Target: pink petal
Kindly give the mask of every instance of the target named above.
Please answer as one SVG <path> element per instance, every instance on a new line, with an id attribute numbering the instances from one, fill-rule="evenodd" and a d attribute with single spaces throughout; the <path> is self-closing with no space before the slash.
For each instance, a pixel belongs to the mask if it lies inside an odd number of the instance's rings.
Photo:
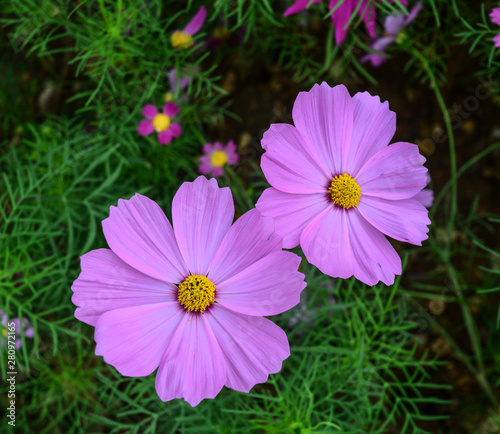
<path id="1" fill-rule="evenodd" d="M 373 38 L 376 34 L 376 30 L 375 28 L 376 24 L 375 19 L 376 21 L 376 10 L 374 5 L 369 3 L 368 0 L 363 0 L 363 3 L 358 12 L 358 15 L 362 17 L 363 23 L 364 21 L 369 36 Z"/>
<path id="2" fill-rule="evenodd" d="M 231 192 L 229 188 L 219 188 L 216 179 L 207 180 L 204 176 L 200 176 L 193 182 L 186 182 L 181 185 L 173 200 L 172 208 L 173 222 L 175 234 L 182 255 L 188 266 L 191 273 L 196 274 L 207 275 L 211 263 L 224 237 L 230 228 L 234 215 L 234 206 Z"/>
<path id="3" fill-rule="evenodd" d="M 349 227 L 349 234 L 353 257 L 354 275 L 357 279 L 368 285 L 372 286 L 381 281 L 388 285 L 392 285 L 396 274 L 401 274 L 401 260 L 397 253 L 383 234 L 368 223 L 355 208 L 349 215 L 348 223 Z"/>
<path id="4" fill-rule="evenodd" d="M 155 202 L 144 196 L 137 194 L 129 200 L 118 200 L 118 207 L 110 207 L 110 217 L 103 221 L 103 228 L 106 239 L 112 251 L 130 266 L 152 277 L 166 282 L 177 283 L 182 281 L 188 274 L 187 268 L 180 254 L 171 225 L 161 209 Z"/>
<path id="5" fill-rule="evenodd" d="M 328 175 L 310 157 L 305 144 L 305 140 L 294 126 L 286 124 L 272 124 L 267 132 L 265 132 L 262 141 L 262 146 L 266 151 L 261 160 L 261 167 L 269 183 L 274 187 L 282 191 L 292 193 L 325 193 L 329 178 Z"/>
<path id="6" fill-rule="evenodd" d="M 425 207 L 427 208 L 431 208 L 433 203 L 434 197 L 433 191 L 427 188 L 422 190 L 414 196 L 414 199 L 418 201 L 420 203 Z"/>
<path id="7" fill-rule="evenodd" d="M 282 238 L 274 233 L 274 220 L 270 217 L 264 217 L 258 209 L 252 209 L 239 218 L 230 228 L 224 238 L 216 254 L 210 267 L 209 277 L 216 285 L 226 280 L 247 268 L 247 267 L 273 252 L 281 249 L 282 245 Z"/>
<path id="8" fill-rule="evenodd" d="M 295 14 L 304 10 L 310 5 L 311 6 L 316 4 L 320 2 L 321 0 L 297 0 L 284 12 L 283 16 L 289 16 Z"/>
<path id="9" fill-rule="evenodd" d="M 348 278 L 354 274 L 354 259 L 350 243 L 349 234 L 349 226 L 348 221 L 351 212 L 337 207 L 333 205 L 326 209 L 315 217 L 305 228 L 302 233 L 300 239 L 300 244 L 308 261 L 320 269 L 323 273 L 333 277 Z"/>
<path id="10" fill-rule="evenodd" d="M 233 311 L 249 315 L 264 316 L 279 314 L 297 305 L 300 301 L 300 293 L 305 288 L 304 275 L 297 271 L 301 261 L 301 257 L 291 252 L 277 251 L 264 257 L 237 274 L 217 285 L 216 302 Z"/>
<path id="11" fill-rule="evenodd" d="M 352 0 L 344 0 L 342 4 L 330 15 L 333 25 L 335 29 L 335 41 L 338 46 L 345 38 L 347 34 L 348 30 L 347 24 L 348 24 L 352 14 L 356 7 L 352 4 Z M 331 11 L 338 3 L 338 0 L 330 0 L 329 7 Z"/>
<path id="12" fill-rule="evenodd" d="M 178 106 L 172 102 L 168 102 L 164 105 L 163 112 L 164 114 L 170 118 L 171 118 L 177 115 L 179 111 L 179 110 Z"/>
<path id="13" fill-rule="evenodd" d="M 263 215 L 270 215 L 275 221 L 276 233 L 283 237 L 283 247 L 287 249 L 295 247 L 300 244 L 300 236 L 303 230 L 312 219 L 328 207 L 333 206 L 327 198 L 325 194 L 296 194 L 284 193 L 273 188 L 268 188 L 263 192 L 256 205 Z"/>
<path id="14" fill-rule="evenodd" d="M 160 145 L 165 145 L 169 144 L 172 140 L 172 135 L 170 127 L 169 129 L 159 132 L 158 136 L 158 140 Z"/>
<path id="15" fill-rule="evenodd" d="M 143 109 L 142 113 L 147 119 L 152 120 L 159 112 L 157 108 L 155 106 L 148 104 Z"/>
<path id="16" fill-rule="evenodd" d="M 77 280 L 75 280 L 71 288 L 73 292 L 72 302 L 78 307 L 75 313 L 76 318 L 90 325 L 95 326 L 100 315 L 110 310 L 141 305 L 176 301 L 176 287 L 148 276 L 131 267 L 110 250 L 106 249 L 98 249 L 81 256 L 81 272 Z"/>
<path id="17" fill-rule="evenodd" d="M 500 47 L 500 34 L 496 35 L 493 39 L 494 45 L 496 47 Z"/>
<path id="18" fill-rule="evenodd" d="M 354 126 L 351 144 L 344 169 L 347 173 L 356 174 L 367 161 L 380 150 L 386 147 L 390 142 L 396 130 L 396 117 L 395 113 L 389 110 L 389 106 L 387 102 L 381 103 L 379 97 L 370 95 L 368 92 L 356 93 L 353 98 L 354 108 Z"/>
<path id="19" fill-rule="evenodd" d="M 499 24 L 500 26 L 500 9 L 498 6 L 497 8 L 493 8 L 490 14 L 489 15 L 491 19 L 494 24 Z"/>
<path id="20" fill-rule="evenodd" d="M 353 122 L 354 106 L 351 98 L 345 86 L 339 85 L 332 88 L 324 82 L 320 85 L 316 84 L 309 92 L 300 92 L 293 106 L 293 119 L 296 127 L 307 142 L 304 150 L 315 156 L 315 161 L 322 166 L 328 179 L 342 171 L 343 159 L 347 158 L 353 132 Z M 292 191 L 299 194 L 301 191 Z"/>
<path id="21" fill-rule="evenodd" d="M 137 129 L 140 135 L 145 136 L 149 135 L 154 132 L 154 127 L 150 121 L 141 121 Z"/>
<path id="22" fill-rule="evenodd" d="M 425 158 L 420 155 L 417 145 L 408 143 L 398 142 L 382 149 L 375 155 L 364 165 L 356 176 L 356 180 L 361 187 L 362 195 L 367 195 L 392 200 L 405 199 L 413 197 L 426 186 L 426 176 L 427 170 L 423 165 Z"/>
<path id="23" fill-rule="evenodd" d="M 181 134 L 182 130 L 182 126 L 176 123 L 171 123 L 168 130 L 173 138 L 179 137 L 178 136 Z"/>
<path id="24" fill-rule="evenodd" d="M 427 234 L 429 230 L 427 226 L 431 223 L 428 217 L 428 210 L 417 200 L 413 199 L 409 199 L 394 201 L 362 195 L 357 208 L 363 217 L 376 228 L 383 233 L 395 239 L 417 245 L 421 245 L 422 241 L 428 238 Z"/>
<path id="25" fill-rule="evenodd" d="M 97 322 L 95 331 L 96 355 L 102 355 L 105 361 L 113 366 L 123 375 L 136 377 L 149 375 L 157 368 L 164 353 L 170 341 L 175 335 L 176 330 L 182 319 L 186 316 L 184 310 L 180 308 L 177 302 L 171 303 L 167 302 L 111 310 L 101 315 Z"/>
<path id="26" fill-rule="evenodd" d="M 200 8 L 195 15 L 191 20 L 185 27 L 183 30 L 189 34 L 192 35 L 196 34 L 201 28 L 203 25 L 205 21 L 207 13 L 205 6 L 201 6 Z"/>
<path id="27" fill-rule="evenodd" d="M 197 405 L 204 399 L 213 399 L 221 390 L 226 380 L 226 363 L 220 347 L 208 321 L 208 310 L 206 314 L 185 314 L 182 322 L 173 336 L 163 357 L 156 378 L 156 389 L 160 398 L 164 401 L 183 398 L 193 407 Z"/>
<path id="28" fill-rule="evenodd" d="M 224 173 L 224 168 L 222 167 L 212 167 L 211 173 L 214 178 L 222 176 Z"/>
<path id="29" fill-rule="evenodd" d="M 227 377 L 225 382 L 226 386 L 241 392 L 248 393 L 255 384 L 266 382 L 269 375 L 280 371 L 284 360 L 290 355 L 289 345 L 285 332 L 274 323 L 264 317 L 248 316 L 232 312 L 216 304 L 215 303 L 206 316 L 223 352 L 226 362 Z"/>

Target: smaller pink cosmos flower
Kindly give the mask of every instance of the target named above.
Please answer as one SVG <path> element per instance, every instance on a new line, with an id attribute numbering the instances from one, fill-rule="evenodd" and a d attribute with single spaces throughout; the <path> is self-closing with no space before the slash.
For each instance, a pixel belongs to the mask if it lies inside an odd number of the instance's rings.
<path id="1" fill-rule="evenodd" d="M 500 25 L 500 8 L 493 8 L 493 9 L 489 16 L 494 24 Z M 495 47 L 500 47 L 500 33 L 493 38 L 494 44 L 495 42 Z"/>
<path id="2" fill-rule="evenodd" d="M 204 23 L 206 19 L 207 12 L 205 6 L 201 6 L 199 10 L 187 25 L 185 26 L 183 30 L 178 30 L 172 33 L 171 38 L 171 43 L 174 48 L 178 48 L 187 49 L 193 46 L 193 36 L 200 30 Z"/>
<path id="3" fill-rule="evenodd" d="M 16 318 L 9 321 L 7 316 L 2 309 L 0 312 L 0 318 L 1 324 L 0 326 L 2 334 L 0 338 L 0 348 L 3 348 L 7 343 L 9 332 L 13 328 L 15 336 L 15 341 L 11 341 L 17 349 L 21 348 L 22 344 L 22 336 L 24 335 L 25 338 L 34 338 L 34 329 L 26 318 L 22 318 L 22 331 L 21 328 L 21 322 L 20 318 Z"/>
<path id="4" fill-rule="evenodd" d="M 349 27 L 349 23 L 354 12 L 359 15 L 365 24 L 368 33 L 370 37 L 375 37 L 375 22 L 376 16 L 375 5 L 366 0 L 329 0 L 329 10 L 333 11 L 330 16 L 335 30 L 335 36 L 336 44 L 343 42 L 347 34 Z M 295 14 L 304 10 L 309 6 L 319 3 L 322 0 L 296 0 L 284 13 L 284 17 Z M 387 1 L 390 3 L 398 3 L 407 7 L 407 0 L 374 0 L 377 1 Z"/>
<path id="5" fill-rule="evenodd" d="M 378 67 L 387 60 L 385 53 L 386 49 L 393 43 L 398 41 L 399 36 L 402 35 L 405 29 L 419 14 L 423 6 L 422 2 L 420 1 L 413 7 L 408 16 L 401 13 L 387 16 L 384 23 L 384 36 L 375 38 L 375 39 L 370 45 L 370 47 L 374 52 L 369 53 L 362 58 L 360 62 L 365 62 L 370 61 L 373 67 Z"/>
<path id="6" fill-rule="evenodd" d="M 219 142 L 215 142 L 213 145 L 209 143 L 204 145 L 203 150 L 204 155 L 200 156 L 200 164 L 198 169 L 201 174 L 210 175 L 217 177 L 223 175 L 225 165 L 233 165 L 238 162 L 239 158 L 234 142 L 230 140 L 225 147 Z"/>
<path id="7" fill-rule="evenodd" d="M 158 140 L 161 145 L 165 145 L 171 142 L 173 138 L 178 137 L 182 131 L 181 125 L 172 122 L 172 118 L 176 116 L 179 110 L 179 108 L 172 102 L 167 102 L 164 106 L 161 114 L 156 107 L 149 104 L 144 107 L 142 113 L 149 120 L 141 121 L 137 130 L 142 136 L 151 135 L 155 130 L 158 134 Z"/>

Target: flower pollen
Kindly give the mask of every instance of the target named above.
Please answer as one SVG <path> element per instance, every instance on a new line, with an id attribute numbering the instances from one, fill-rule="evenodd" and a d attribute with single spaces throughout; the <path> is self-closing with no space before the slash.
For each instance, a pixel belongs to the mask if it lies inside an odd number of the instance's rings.
<path id="1" fill-rule="evenodd" d="M 215 286 L 206 276 L 200 275 L 191 275 L 178 285 L 178 300 L 187 311 L 204 312 L 206 308 L 215 302 Z"/>
<path id="2" fill-rule="evenodd" d="M 167 130 L 170 125 L 171 121 L 169 117 L 162 113 L 158 113 L 154 118 L 152 122 L 153 126 L 157 132 L 161 132 Z"/>
<path id="3" fill-rule="evenodd" d="M 222 167 L 226 164 L 228 160 L 228 156 L 226 152 L 222 151 L 216 151 L 210 156 L 212 165 L 218 167 Z"/>
<path id="4" fill-rule="evenodd" d="M 193 40 L 192 35 L 187 32 L 183 30 L 179 30 L 172 33 L 171 38 L 171 42 L 173 47 L 175 48 L 180 47 L 184 49 L 190 48 L 193 44 Z"/>
<path id="5" fill-rule="evenodd" d="M 361 196 L 361 189 L 355 178 L 345 173 L 344 174 L 333 177 L 328 192 L 330 198 L 335 205 L 340 206 L 346 209 L 357 206 Z"/>

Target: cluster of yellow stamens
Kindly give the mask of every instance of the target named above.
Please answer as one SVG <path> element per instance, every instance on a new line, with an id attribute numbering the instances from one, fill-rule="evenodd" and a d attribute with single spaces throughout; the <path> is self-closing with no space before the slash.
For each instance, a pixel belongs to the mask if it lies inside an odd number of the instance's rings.
<path id="1" fill-rule="evenodd" d="M 178 285 L 178 300 L 187 311 L 204 312 L 207 307 L 215 301 L 215 286 L 206 276 L 200 275 L 191 275 Z"/>
<path id="2" fill-rule="evenodd" d="M 152 122 L 153 126 L 157 132 L 161 132 L 167 130 L 170 125 L 171 121 L 169 117 L 166 115 L 162 113 L 158 113 L 154 118 Z"/>
<path id="3" fill-rule="evenodd" d="M 216 151 L 212 153 L 211 157 L 211 161 L 212 165 L 218 167 L 222 167 L 227 163 L 228 157 L 225 151 Z"/>
<path id="4" fill-rule="evenodd" d="M 189 48 L 193 46 L 193 40 L 192 35 L 191 35 L 187 32 L 183 30 L 179 30 L 174 32 L 173 32 L 171 36 L 171 43 L 174 48 L 180 47 L 184 49 L 185 49 Z"/>
<path id="5" fill-rule="evenodd" d="M 345 173 L 344 174 L 333 177 L 328 192 L 329 196 L 333 203 L 346 209 L 357 206 L 361 196 L 361 189 L 355 178 Z"/>

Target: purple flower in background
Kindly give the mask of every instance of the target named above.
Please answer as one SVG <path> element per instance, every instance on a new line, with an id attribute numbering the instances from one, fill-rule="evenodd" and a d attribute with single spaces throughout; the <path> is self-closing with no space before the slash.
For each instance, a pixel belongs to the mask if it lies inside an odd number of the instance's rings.
<path id="1" fill-rule="evenodd" d="M 172 122 L 172 118 L 176 116 L 179 110 L 175 104 L 171 102 L 167 102 L 164 107 L 162 112 L 160 113 L 156 107 L 148 104 L 143 109 L 143 115 L 149 120 L 141 121 L 137 130 L 142 136 L 151 135 L 155 130 L 158 134 L 158 140 L 161 145 L 165 145 L 171 142 L 172 140 L 180 135 L 182 131 L 181 125 Z"/>
<path id="2" fill-rule="evenodd" d="M 500 8 L 496 7 L 498 8 L 493 8 L 493 9 L 489 16 L 494 24 L 500 25 Z M 493 38 L 494 44 L 495 42 L 495 47 L 500 47 L 500 33 Z"/>
<path id="3" fill-rule="evenodd" d="M 0 311 L 0 315 L 2 335 L 0 339 L 0 348 L 3 348 L 7 343 L 9 341 L 14 344 L 16 349 L 21 348 L 22 344 L 22 335 L 26 338 L 34 338 L 34 329 L 26 318 L 22 318 L 22 324 L 20 318 L 15 318 L 9 321 L 7 316 L 2 309 Z M 8 341 L 8 337 L 10 330 L 14 330 L 14 340 L 10 339 Z M 23 329 L 21 331 L 21 324 Z M 13 325 L 13 329 L 11 326 L 8 325 Z"/>
<path id="4" fill-rule="evenodd" d="M 411 10 L 408 16 L 405 17 L 402 13 L 387 16 L 384 23 L 384 36 L 376 38 L 369 47 L 376 52 L 369 53 L 362 58 L 361 62 L 371 61 L 372 66 L 377 67 L 386 61 L 385 51 L 390 45 L 396 41 L 398 37 L 405 29 L 417 16 L 420 12 L 423 5 L 420 0 Z"/>
<path id="5" fill-rule="evenodd" d="M 401 259 L 384 235 L 417 245 L 427 238 L 428 211 L 414 196 L 425 187 L 427 170 L 423 165 L 425 158 L 419 154 L 417 145 L 401 142 L 387 146 L 396 131 L 396 114 L 389 110 L 388 103 L 381 103 L 379 97 L 363 92 L 351 97 L 343 84 L 332 88 L 325 83 L 313 87 L 310 91 L 299 93 L 293 107 L 292 115 L 295 126 L 284 124 L 272 124 L 261 140 L 265 151 L 260 164 L 271 187 L 264 191 L 255 206 L 264 214 L 275 218 L 276 232 L 284 237 L 283 248 L 292 248 L 300 244 L 308 261 L 330 276 L 344 278 L 355 277 L 370 286 L 380 281 L 388 285 L 392 284 L 396 274 L 401 274 Z"/>
<path id="6" fill-rule="evenodd" d="M 231 140 L 224 146 L 219 142 L 215 142 L 213 145 L 208 143 L 203 146 L 203 153 L 205 154 L 200 157 L 200 164 L 198 169 L 201 174 L 217 177 L 223 175 L 225 165 L 233 165 L 237 163 L 239 159 L 239 156 L 237 152 L 235 143 Z"/>
<path id="7" fill-rule="evenodd" d="M 175 68 L 170 70 L 168 75 L 169 87 L 170 91 L 165 93 L 164 98 L 165 103 L 173 101 L 175 95 L 177 96 L 177 100 L 181 102 L 188 102 L 188 95 L 186 90 L 189 85 L 191 78 L 187 76 L 178 75 L 178 72 Z"/>
<path id="8" fill-rule="evenodd" d="M 175 48 L 179 47 L 185 49 L 189 48 L 193 46 L 193 36 L 200 30 L 204 23 L 206 18 L 207 12 L 205 6 L 201 6 L 199 10 L 191 20 L 184 28 L 183 30 L 178 30 L 174 32 L 171 36 L 171 42 L 173 47 Z"/>
<path id="9" fill-rule="evenodd" d="M 193 407 L 206 398 L 214 398 L 224 385 L 241 392 L 248 392 L 257 383 L 265 382 L 270 374 L 279 372 L 283 361 L 290 355 L 288 340 L 283 330 L 263 316 L 279 314 L 296 305 L 305 286 L 304 274 L 297 272 L 301 257 L 282 250 L 282 238 L 274 233 L 274 219 L 262 216 L 258 209 L 251 209 L 232 224 L 235 212 L 230 188 L 219 188 L 215 179 L 208 180 L 200 175 L 194 182 L 185 182 L 176 193 L 172 205 L 173 227 L 158 205 L 147 197 L 137 194 L 129 200 L 118 200 L 118 207 L 111 207 L 110 217 L 103 221 L 104 234 L 110 248 L 90 251 L 81 258 L 81 274 L 72 286 L 76 318 L 95 327 L 96 354 L 101 355 L 123 375 L 135 377 L 149 375 L 159 367 L 156 377 L 156 391 L 163 401 L 182 397 Z"/>
<path id="10" fill-rule="evenodd" d="M 371 38 L 375 36 L 375 23 L 376 13 L 375 6 L 367 0 L 329 0 L 329 8 L 332 12 L 330 16 L 335 30 L 335 39 L 337 44 L 343 43 L 348 31 L 348 25 L 352 15 L 356 11 L 357 15 L 361 17 Z M 304 10 L 309 6 L 319 3 L 322 0 L 297 0 L 285 11 L 284 16 L 292 15 Z M 375 0 L 378 1 L 386 1 L 390 3 L 397 3 L 407 6 L 407 0 Z M 337 7 L 340 2 L 341 4 Z"/>

